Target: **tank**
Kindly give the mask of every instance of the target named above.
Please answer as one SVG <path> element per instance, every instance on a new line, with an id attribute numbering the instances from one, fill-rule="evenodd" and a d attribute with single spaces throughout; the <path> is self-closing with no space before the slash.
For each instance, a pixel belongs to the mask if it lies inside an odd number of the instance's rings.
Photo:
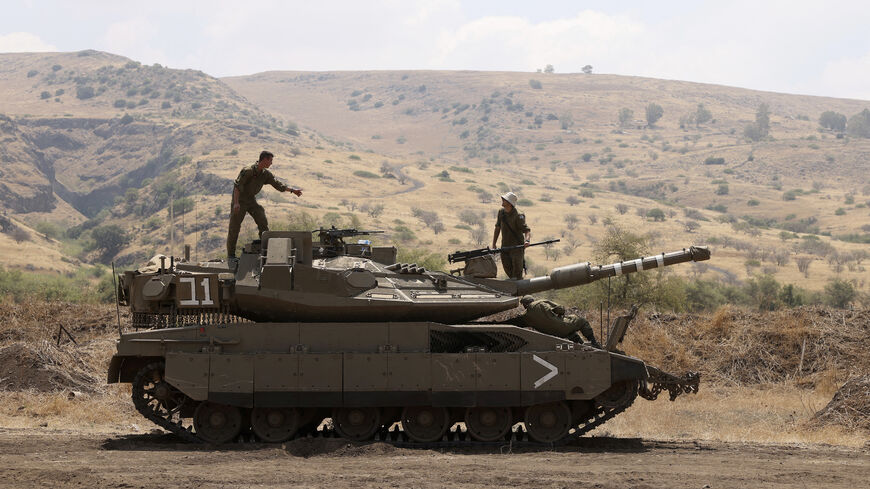
<path id="1" fill-rule="evenodd" d="M 587 284 L 603 278 L 710 258 L 707 247 L 696 247 L 597 267 L 585 262 L 557 268 L 545 276 L 514 281 L 491 278 L 487 267 L 473 262 L 450 273 L 428 270 L 415 264 L 396 263 L 397 248 L 372 246 L 366 239 L 349 244 L 346 239 L 372 233 L 350 229 L 323 229 L 313 232 L 264 232 L 261 239 L 246 245 L 237 263 L 220 261 L 198 263 L 157 256 L 147 266 L 118 274 L 118 303 L 131 309 L 133 331 L 122 332 L 108 370 L 108 383 L 131 383 L 133 404 L 144 417 L 187 440 L 220 444 L 248 436 L 272 444 L 303 436 L 340 436 L 354 440 L 378 439 L 411 444 L 467 443 L 482 444 L 514 439 L 547 444 L 562 443 L 585 434 L 628 408 L 639 395 L 651 400 L 666 389 L 672 398 L 698 390 L 699 376 L 692 372 L 679 376 L 666 373 L 616 349 L 637 310 L 615 319 L 602 349 L 487 318 L 517 308 L 521 295 Z"/>

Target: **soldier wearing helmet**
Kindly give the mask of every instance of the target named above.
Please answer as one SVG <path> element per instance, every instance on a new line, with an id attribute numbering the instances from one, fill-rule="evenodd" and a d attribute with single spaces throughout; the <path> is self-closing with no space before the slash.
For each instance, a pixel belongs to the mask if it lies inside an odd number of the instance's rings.
<path id="1" fill-rule="evenodd" d="M 543 333 L 568 339 L 582 344 L 584 336 L 594 348 L 601 348 L 588 321 L 583 317 L 567 314 L 563 306 L 548 300 L 536 298 L 532 296 L 524 296 L 520 302 L 526 310 L 523 315 L 516 318 L 516 324 L 525 327 L 530 327 Z"/>
<path id="2" fill-rule="evenodd" d="M 511 280 L 519 280 L 523 278 L 524 262 L 524 248 L 530 244 L 530 230 L 526 223 L 524 214 L 518 212 L 516 208 L 517 196 L 512 192 L 507 192 L 501 196 L 502 208 L 498 213 L 492 243 L 492 248 L 496 248 L 498 238 L 501 233 L 502 238 L 501 247 L 525 245 L 521 248 L 502 252 L 501 257 L 502 264 L 506 274 Z"/>

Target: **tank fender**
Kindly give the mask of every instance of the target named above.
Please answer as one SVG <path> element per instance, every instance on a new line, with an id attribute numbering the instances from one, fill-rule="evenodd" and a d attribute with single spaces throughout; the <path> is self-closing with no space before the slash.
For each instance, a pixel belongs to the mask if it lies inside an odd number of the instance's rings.
<path id="1" fill-rule="evenodd" d="M 629 380 L 646 380 L 649 376 L 644 362 L 638 359 L 633 358 L 617 354 L 611 354 L 611 383 L 615 385 L 621 382 Z"/>
<path id="2" fill-rule="evenodd" d="M 159 357 L 152 357 L 124 356 L 114 355 L 110 362 L 107 377 L 107 383 L 132 383 L 137 372 L 149 363 L 158 362 L 163 359 Z"/>

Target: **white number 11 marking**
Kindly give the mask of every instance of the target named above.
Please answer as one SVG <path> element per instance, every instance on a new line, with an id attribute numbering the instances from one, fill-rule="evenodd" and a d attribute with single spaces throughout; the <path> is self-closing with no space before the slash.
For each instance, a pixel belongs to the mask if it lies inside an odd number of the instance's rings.
<path id="1" fill-rule="evenodd" d="M 179 279 L 180 282 L 190 284 L 191 298 L 186 300 L 181 300 L 179 305 L 189 306 L 204 305 L 212 305 L 214 304 L 210 297 L 210 290 L 208 277 L 203 278 L 200 284 L 203 288 L 205 297 L 202 301 L 197 300 L 195 278 L 191 277 L 184 277 Z"/>

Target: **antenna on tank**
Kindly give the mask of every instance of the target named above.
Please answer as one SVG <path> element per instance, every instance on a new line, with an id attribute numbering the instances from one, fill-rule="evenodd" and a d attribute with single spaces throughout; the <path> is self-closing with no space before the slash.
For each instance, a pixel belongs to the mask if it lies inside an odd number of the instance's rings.
<path id="1" fill-rule="evenodd" d="M 113 260 L 111 264 L 112 266 L 112 271 L 113 285 L 115 296 L 115 302 L 116 308 L 119 338 L 122 336 L 119 305 L 119 294 L 118 287 L 116 283 L 116 278 L 115 265 Z"/>

